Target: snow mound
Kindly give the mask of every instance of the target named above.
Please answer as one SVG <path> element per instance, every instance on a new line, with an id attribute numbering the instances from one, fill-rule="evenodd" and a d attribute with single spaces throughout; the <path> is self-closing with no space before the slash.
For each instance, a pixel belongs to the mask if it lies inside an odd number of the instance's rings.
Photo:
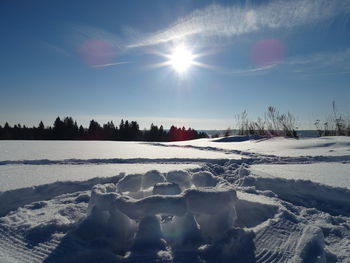
<path id="1" fill-rule="evenodd" d="M 187 189 L 183 193 L 177 184 L 166 182 L 156 184 L 153 189 L 153 195 L 139 199 L 135 199 L 120 191 L 120 183 L 126 189 L 130 190 L 135 182 L 139 187 L 139 176 L 124 176 L 117 184 L 95 185 L 92 189 L 88 209 L 88 216 L 80 224 L 75 233 L 81 239 L 90 244 L 101 243 L 121 256 L 148 251 L 164 251 L 168 246 L 178 247 L 189 246 L 195 249 L 205 241 L 220 239 L 221 235 L 233 228 L 236 220 L 235 203 L 238 199 L 234 189 L 227 187 L 202 187 L 198 189 Z M 178 178 L 180 174 L 177 170 L 175 178 Z M 177 231 L 178 235 L 174 236 Z"/>
<path id="2" fill-rule="evenodd" d="M 312 226 L 306 226 L 303 230 L 301 237 L 297 244 L 296 250 L 296 254 L 294 257 L 294 262 L 298 263 L 307 262 L 312 262 L 313 258 L 318 258 L 318 262 L 326 262 L 325 251 L 324 252 L 325 243 L 323 234 L 322 230 L 318 227 Z"/>

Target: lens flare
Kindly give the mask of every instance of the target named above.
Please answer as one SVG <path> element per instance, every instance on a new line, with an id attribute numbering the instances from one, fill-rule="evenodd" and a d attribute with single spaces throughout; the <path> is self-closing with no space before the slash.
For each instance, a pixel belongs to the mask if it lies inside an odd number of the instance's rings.
<path id="1" fill-rule="evenodd" d="M 253 63 L 256 67 L 263 67 L 272 66 L 282 62 L 286 52 L 286 48 L 282 41 L 277 39 L 266 39 L 258 42 L 254 44 L 251 50 L 251 59 Z"/>
<path id="2" fill-rule="evenodd" d="M 179 73 L 183 73 L 187 71 L 190 67 L 190 66 L 194 64 L 194 56 L 190 50 L 184 45 L 178 45 L 173 51 L 170 55 L 169 58 L 169 64 L 173 67 L 175 71 Z"/>
<path id="3" fill-rule="evenodd" d="M 109 41 L 105 40 L 89 40 L 83 43 L 82 43 L 78 51 L 83 61 L 88 65 L 92 67 L 100 67 L 100 66 L 113 64 L 115 57 L 115 51 L 112 44 Z"/>

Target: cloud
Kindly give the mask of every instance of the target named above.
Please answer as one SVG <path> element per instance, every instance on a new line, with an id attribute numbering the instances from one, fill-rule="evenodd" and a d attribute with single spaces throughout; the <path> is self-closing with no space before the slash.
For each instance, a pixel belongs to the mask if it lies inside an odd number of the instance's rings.
<path id="1" fill-rule="evenodd" d="M 70 54 L 78 55 L 82 61 L 92 68 L 102 68 L 126 64 L 130 62 L 121 61 L 124 54 L 127 49 L 125 47 L 125 41 L 121 37 L 114 33 L 100 28 L 86 25 L 78 25 L 67 23 L 64 27 L 64 31 L 63 36 L 64 42 L 61 46 L 65 46 L 65 49 L 68 49 Z"/>
<path id="2" fill-rule="evenodd" d="M 100 64 L 94 65 L 91 67 L 98 68 L 103 68 L 107 67 L 120 65 L 124 64 L 128 64 L 131 62 L 123 61 L 121 62 L 112 63 Z"/>
<path id="3" fill-rule="evenodd" d="M 286 62 L 286 64 L 295 65 L 307 65 L 317 63 L 319 67 L 325 67 L 330 65 L 334 65 L 334 63 L 342 63 L 350 59 L 350 49 L 347 49 L 342 51 L 336 52 L 324 52 L 302 57 L 295 57 L 289 61 Z"/>
<path id="4" fill-rule="evenodd" d="M 230 7 L 214 4 L 202 9 L 196 10 L 189 15 L 181 19 L 169 27 L 151 34 L 146 37 L 142 37 L 137 41 L 132 42 L 127 46 L 131 48 L 154 45 L 187 38 L 195 35 L 208 37 L 217 36 L 223 36 L 232 37 L 265 29 L 290 28 L 297 26 L 314 23 L 343 14 L 350 13 L 350 0 L 305 0 L 287 1 L 277 0 L 264 5 L 254 7 L 250 6 L 240 7 L 239 5 Z"/>
<path id="5" fill-rule="evenodd" d="M 350 74 L 350 48 L 345 50 L 336 52 L 326 52 L 316 53 L 311 55 L 305 56 L 296 56 L 287 58 L 283 61 L 279 61 L 265 66 L 253 68 L 233 68 L 233 69 L 214 66 L 210 67 L 210 69 L 222 74 L 244 76 L 260 75 L 267 74 L 274 70 L 289 72 L 300 74 L 306 76 L 319 75 L 325 75 Z"/>
<path id="6" fill-rule="evenodd" d="M 311 55 L 305 56 L 300 56 L 292 57 L 282 63 L 282 69 L 287 69 L 296 73 L 307 74 L 311 75 L 318 74 L 326 75 L 343 74 L 350 74 L 350 48 L 345 50 L 336 52 L 326 52 L 316 53 Z"/>
<path id="7" fill-rule="evenodd" d="M 44 48 L 52 52 L 62 56 L 71 56 L 71 53 L 67 51 L 67 50 L 62 47 L 59 46 L 46 41 L 38 40 L 38 41 L 43 47 Z"/>
<path id="8" fill-rule="evenodd" d="M 71 42 L 71 46 L 76 46 L 87 41 L 96 40 L 102 40 L 108 42 L 115 50 L 115 52 L 120 52 L 124 50 L 123 40 L 118 36 L 114 33 L 97 27 L 85 25 L 77 25 L 67 24 L 66 29 L 66 36 Z"/>
<path id="9" fill-rule="evenodd" d="M 253 68 L 226 68 L 222 67 L 214 66 L 209 67 L 209 69 L 213 70 L 221 74 L 228 75 L 246 76 L 259 75 L 263 75 L 268 73 L 278 65 L 277 63 L 274 63 L 269 65 Z"/>

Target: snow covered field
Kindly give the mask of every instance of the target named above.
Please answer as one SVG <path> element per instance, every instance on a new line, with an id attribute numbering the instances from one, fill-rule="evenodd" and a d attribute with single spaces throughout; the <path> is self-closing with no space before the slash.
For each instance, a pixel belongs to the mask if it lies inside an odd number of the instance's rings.
<path id="1" fill-rule="evenodd" d="M 174 143 L 102 142 L 90 142 L 0 141 L 0 235 L 0 262 L 214 262 L 350 262 L 350 138 L 344 137 L 311 138 L 298 140 L 281 138 L 270 139 L 257 137 L 230 137 L 218 139 L 204 139 Z"/>
<path id="2" fill-rule="evenodd" d="M 290 164 L 270 165 L 272 164 L 263 165 L 265 164 L 251 165 L 250 170 L 254 175 L 264 177 L 277 177 L 289 179 L 302 180 L 307 180 L 336 187 L 344 187 L 350 189 L 350 163 L 338 163 L 331 162 L 327 163 L 298 164 Z"/>
<path id="3" fill-rule="evenodd" d="M 83 160 L 89 162 L 99 162 L 103 163 L 108 162 L 118 162 L 118 159 L 133 159 L 137 158 L 150 159 L 173 158 L 204 159 L 227 158 L 240 158 L 240 155 L 232 154 L 225 155 L 225 153 L 217 152 L 206 153 L 197 149 L 191 148 L 185 148 L 180 152 L 175 148 L 167 148 L 155 146 L 150 148 L 147 143 L 133 142 L 101 141 L 17 141 L 2 141 L 0 144 L 0 161 L 21 161 L 36 160 L 45 162 L 45 160 L 63 160 L 70 161 Z"/>
<path id="4" fill-rule="evenodd" d="M 57 182 L 55 181 L 68 181 L 73 180 L 78 181 L 82 181 L 97 177 L 112 177 L 121 173 L 144 173 L 150 170 L 156 169 L 161 172 L 166 172 L 178 169 L 192 169 L 200 166 L 199 164 L 193 163 L 159 163 L 155 164 L 151 163 L 140 163 L 136 164 L 122 163 L 117 164 L 87 164 L 79 165 L 75 164 L 55 165 L 26 165 L 22 164 L 18 165 L 0 165 L 0 172 L 1 178 L 0 191 L 4 191 L 14 189 Z"/>

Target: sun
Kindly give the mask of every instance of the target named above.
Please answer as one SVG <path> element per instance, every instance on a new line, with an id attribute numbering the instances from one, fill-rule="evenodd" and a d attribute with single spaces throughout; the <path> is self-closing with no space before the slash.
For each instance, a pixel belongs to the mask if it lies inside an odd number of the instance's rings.
<path id="1" fill-rule="evenodd" d="M 173 51 L 169 56 L 169 63 L 177 73 L 183 73 L 187 71 L 190 67 L 190 66 L 194 64 L 194 56 L 190 50 L 184 45 L 180 45 L 176 47 L 175 47 Z"/>

